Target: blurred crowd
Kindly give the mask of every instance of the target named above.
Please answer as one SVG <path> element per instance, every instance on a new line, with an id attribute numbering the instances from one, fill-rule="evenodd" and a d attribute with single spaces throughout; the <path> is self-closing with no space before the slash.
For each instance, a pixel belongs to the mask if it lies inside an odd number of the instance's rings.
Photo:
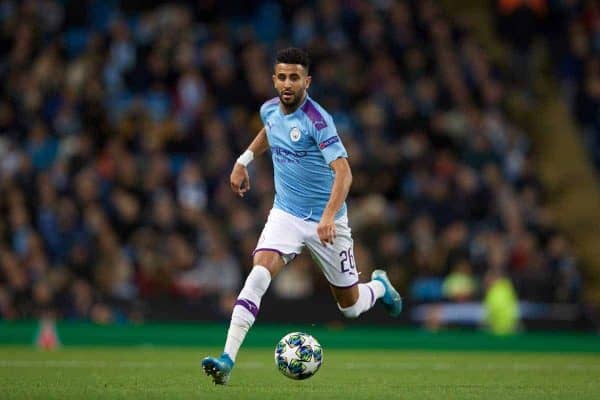
<path id="1" fill-rule="evenodd" d="M 531 160 L 532 149 L 526 135 L 508 120 L 503 105 L 506 78 L 490 61 L 469 30 L 469 20 L 449 21 L 436 1 L 288 0 L 280 2 L 260 1 L 120 2 L 116 0 L 0 0 L 1 41 L 0 74 L 3 84 L 0 100 L 0 319 L 14 319 L 52 313 L 66 319 L 108 322 L 152 316 L 144 304 L 149 301 L 216 299 L 221 314 L 226 316 L 251 264 L 251 254 L 273 200 L 271 157 L 263 157 L 251 164 L 252 191 L 242 200 L 229 190 L 228 177 L 234 161 L 261 127 L 257 108 L 274 94 L 271 79 L 275 51 L 290 44 L 307 49 L 312 59 L 310 95 L 332 114 L 350 156 L 354 182 L 348 202 L 357 262 L 365 278 L 373 268 L 383 266 L 411 303 L 481 300 L 493 277 L 509 277 L 520 299 L 548 302 L 579 302 L 582 282 L 568 238 L 556 230 Z M 274 282 L 270 296 L 299 299 L 326 292 L 326 282 L 307 256 L 299 258 Z"/>
<path id="2" fill-rule="evenodd" d="M 548 42 L 555 60 L 556 70 L 569 100 L 572 112 L 581 126 L 586 146 L 590 151 L 591 156 L 600 172 L 600 0 L 572 0 L 560 2 L 552 6 L 552 20 L 559 21 L 559 31 L 548 35 Z"/>
<path id="3" fill-rule="evenodd" d="M 550 57 L 551 69 L 560 82 L 562 91 L 576 120 L 580 125 L 585 143 L 590 152 L 590 157 L 600 170 L 600 0 L 495 0 L 495 10 L 497 15 L 498 31 L 511 46 L 513 53 L 512 62 L 517 83 L 521 82 L 523 87 L 530 85 L 535 78 L 533 55 L 536 43 L 545 43 Z"/>

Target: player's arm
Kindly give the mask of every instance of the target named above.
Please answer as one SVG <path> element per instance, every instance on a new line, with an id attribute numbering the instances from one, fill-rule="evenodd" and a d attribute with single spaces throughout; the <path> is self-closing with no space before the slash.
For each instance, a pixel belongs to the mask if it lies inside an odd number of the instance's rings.
<path id="1" fill-rule="evenodd" d="M 332 244 L 336 236 L 335 219 L 336 214 L 342 206 L 349 192 L 352 182 L 352 175 L 350 165 L 345 157 L 340 157 L 331 162 L 330 167 L 335 171 L 335 176 L 331 192 L 329 199 L 317 228 L 317 232 L 323 245 Z"/>
<path id="2" fill-rule="evenodd" d="M 230 178 L 230 184 L 232 191 L 242 197 L 244 196 L 244 193 L 250 190 L 250 186 L 249 175 L 247 170 L 247 166 L 253 159 L 253 158 L 262 154 L 269 148 L 266 132 L 264 126 L 258 133 L 248 148 L 235 162 Z"/>

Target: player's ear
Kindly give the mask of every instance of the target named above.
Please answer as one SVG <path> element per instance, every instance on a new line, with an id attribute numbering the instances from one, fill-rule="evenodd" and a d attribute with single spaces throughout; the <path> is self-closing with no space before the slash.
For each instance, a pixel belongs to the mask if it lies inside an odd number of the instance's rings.
<path id="1" fill-rule="evenodd" d="M 307 75 L 305 79 L 306 79 L 306 89 L 308 89 L 311 83 L 312 79 L 313 78 L 309 75 Z"/>
<path id="2" fill-rule="evenodd" d="M 275 74 L 272 75 L 273 86 L 277 89 L 276 84 L 277 79 Z"/>

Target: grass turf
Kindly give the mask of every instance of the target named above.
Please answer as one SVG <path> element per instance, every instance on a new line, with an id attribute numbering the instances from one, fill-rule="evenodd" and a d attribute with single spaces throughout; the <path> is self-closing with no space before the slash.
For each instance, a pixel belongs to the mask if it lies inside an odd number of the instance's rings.
<path id="1" fill-rule="evenodd" d="M 596 398 L 600 392 L 600 358 L 597 354 L 551 353 L 443 352 L 380 350 L 324 350 L 324 363 L 317 375 L 307 381 L 292 381 L 281 375 L 274 366 L 272 349 L 243 348 L 229 385 L 216 387 L 202 372 L 198 362 L 203 356 L 219 354 L 218 348 L 102 347 L 67 347 L 51 352 L 42 352 L 23 346 L 0 346 L 0 399 L 89 399 L 93 398 L 146 399 L 283 399 L 471 399 L 479 398 L 502 399 L 548 399 L 552 398 L 579 399 Z"/>

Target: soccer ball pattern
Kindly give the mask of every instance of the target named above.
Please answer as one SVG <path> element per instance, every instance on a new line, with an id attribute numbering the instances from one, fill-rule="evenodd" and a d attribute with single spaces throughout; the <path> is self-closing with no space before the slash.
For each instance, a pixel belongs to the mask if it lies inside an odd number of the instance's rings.
<path id="1" fill-rule="evenodd" d="M 300 332 L 294 332 L 286 335 L 278 342 L 275 351 L 275 363 L 280 372 L 287 377 L 298 380 L 306 379 L 312 376 L 317 372 L 321 365 L 323 360 L 323 352 L 321 346 L 315 338 L 308 334 Z"/>

